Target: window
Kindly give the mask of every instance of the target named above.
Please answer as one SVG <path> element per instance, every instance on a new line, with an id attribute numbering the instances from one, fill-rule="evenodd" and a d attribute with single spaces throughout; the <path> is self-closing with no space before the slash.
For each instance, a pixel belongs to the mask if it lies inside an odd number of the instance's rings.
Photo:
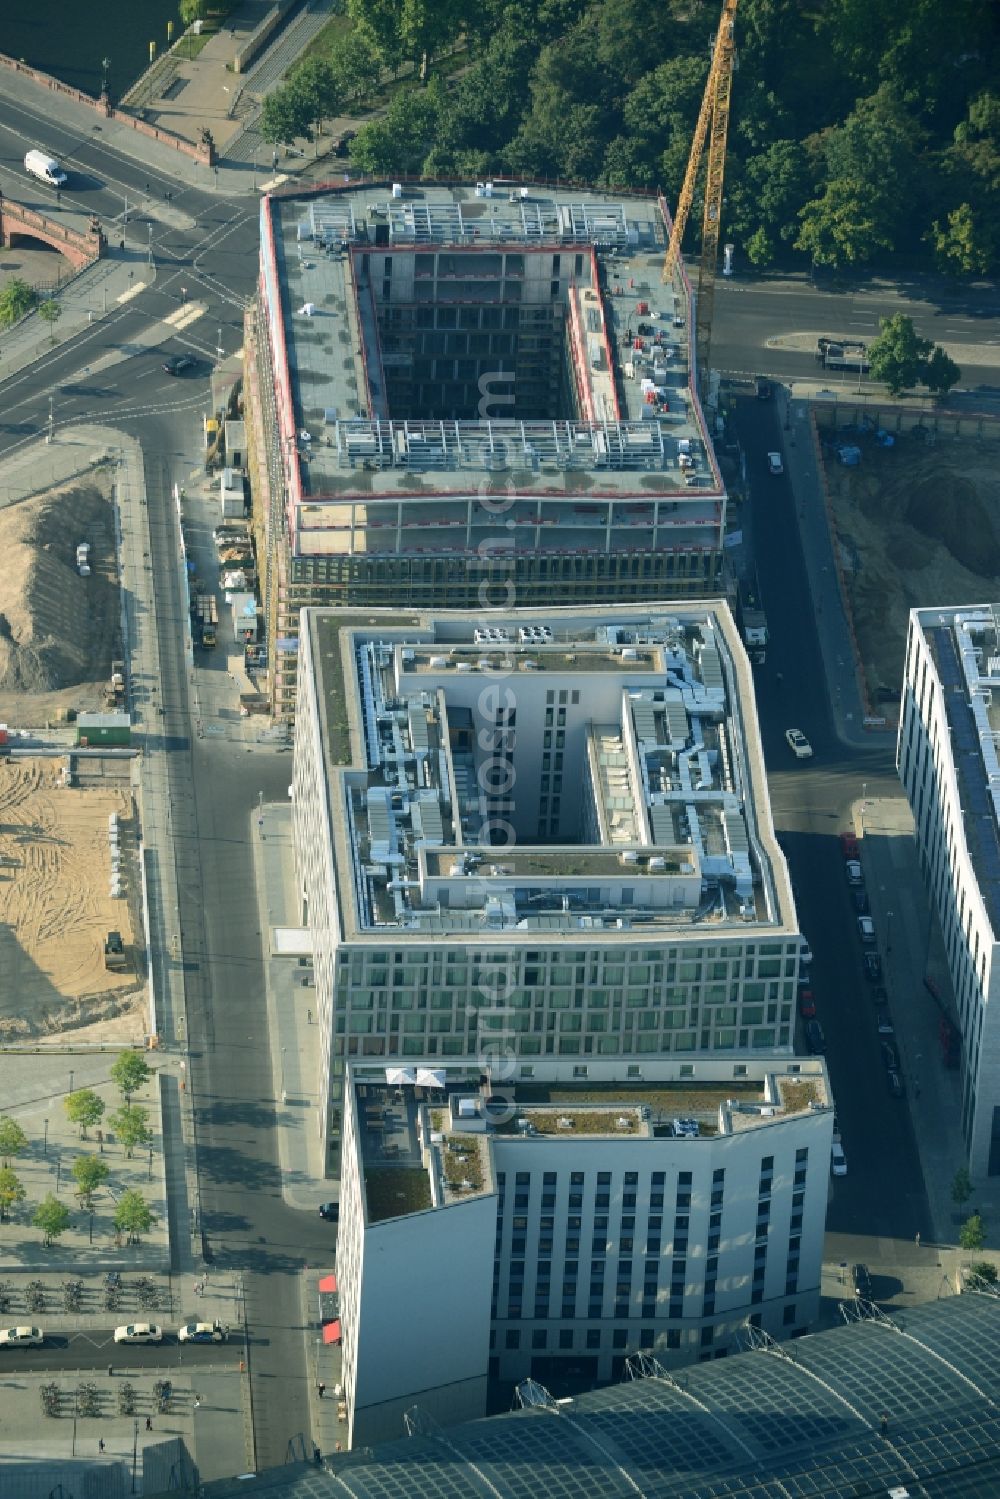
<path id="1" fill-rule="evenodd" d="M 655 1329 L 651 1328 L 644 1328 L 640 1330 L 640 1348 L 645 1349 L 653 1348 L 655 1343 Z"/>
<path id="2" fill-rule="evenodd" d="M 700 1343 L 703 1348 L 712 1346 L 714 1330 L 711 1326 L 701 1328 Z"/>
<path id="3" fill-rule="evenodd" d="M 560 1350 L 572 1350 L 574 1338 L 573 1335 L 573 1329 L 560 1329 L 559 1334 L 559 1346 Z"/>
<path id="4" fill-rule="evenodd" d="M 653 1187 L 665 1185 L 665 1172 L 659 1171 L 657 1172 L 653 1172 L 651 1178 L 651 1184 Z"/>
<path id="5" fill-rule="evenodd" d="M 667 1332 L 667 1345 L 668 1349 L 680 1349 L 680 1330 L 676 1329 L 669 1329 Z"/>
<path id="6" fill-rule="evenodd" d="M 601 1333 L 600 1329 L 588 1329 L 586 1336 L 586 1347 L 589 1349 L 600 1349 L 601 1343 Z"/>
<path id="7" fill-rule="evenodd" d="M 794 1303 L 784 1307 L 783 1318 L 783 1326 L 790 1326 L 794 1324 L 796 1317 L 796 1308 Z"/>
<path id="8" fill-rule="evenodd" d="M 619 1329 L 615 1328 L 613 1332 L 612 1344 L 615 1349 L 623 1349 L 627 1347 L 628 1337 L 627 1329 Z"/>
<path id="9" fill-rule="evenodd" d="M 505 1337 L 505 1348 L 510 1351 L 517 1351 L 520 1347 L 520 1338 L 521 1334 L 519 1329 L 507 1329 Z"/>
<path id="10" fill-rule="evenodd" d="M 689 1186 L 692 1184 L 692 1173 L 688 1171 L 678 1172 L 678 1187 Z"/>
<path id="11" fill-rule="evenodd" d="M 532 1349 L 545 1349 L 547 1345 L 547 1333 L 545 1329 L 537 1329 L 532 1331 Z"/>
<path id="12" fill-rule="evenodd" d="M 611 1183 L 611 1172 L 601 1172 L 597 1173 L 597 1184 L 600 1186 L 609 1186 Z M 627 1173 L 625 1178 L 626 1182 L 630 1179 L 630 1175 L 634 1177 L 636 1173 Z"/>

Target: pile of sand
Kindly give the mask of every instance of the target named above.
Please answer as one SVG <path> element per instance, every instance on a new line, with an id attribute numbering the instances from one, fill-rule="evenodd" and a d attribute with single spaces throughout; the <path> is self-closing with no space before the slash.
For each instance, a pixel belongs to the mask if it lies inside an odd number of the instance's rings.
<path id="1" fill-rule="evenodd" d="M 48 693 L 107 678 L 119 638 L 119 601 L 115 564 L 113 512 L 109 501 L 95 482 L 64 486 L 0 509 L 0 693 Z M 80 578 L 75 565 L 76 547 L 81 541 L 90 542 L 91 577 Z"/>
<path id="2" fill-rule="evenodd" d="M 873 707 L 900 696 L 910 608 L 990 602 L 997 596 L 1000 573 L 1000 441 L 947 438 L 930 445 L 920 435 L 901 435 L 893 448 L 881 448 L 871 438 L 861 438 L 862 464 L 852 470 L 841 465 L 832 452 L 826 452 L 826 469 L 853 621 Z"/>

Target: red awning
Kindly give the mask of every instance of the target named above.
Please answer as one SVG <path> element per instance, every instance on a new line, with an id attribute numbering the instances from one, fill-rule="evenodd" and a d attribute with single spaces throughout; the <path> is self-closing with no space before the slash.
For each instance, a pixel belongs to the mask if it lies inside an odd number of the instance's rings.
<path id="1" fill-rule="evenodd" d="M 338 1288 L 336 1276 L 332 1273 L 321 1278 L 318 1284 L 318 1288 L 321 1293 L 331 1293 L 336 1292 Z"/>
<path id="2" fill-rule="evenodd" d="M 324 1344 L 339 1344 L 341 1341 L 341 1324 L 339 1320 L 336 1320 L 327 1324 L 323 1328 L 323 1340 Z"/>

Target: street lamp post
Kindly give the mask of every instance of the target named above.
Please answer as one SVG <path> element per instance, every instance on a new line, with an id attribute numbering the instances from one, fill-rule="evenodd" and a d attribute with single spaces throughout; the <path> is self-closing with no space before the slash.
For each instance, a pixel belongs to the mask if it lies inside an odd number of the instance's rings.
<path id="1" fill-rule="evenodd" d="M 283 1046 L 281 1049 L 281 1095 L 282 1103 L 285 1103 L 287 1099 L 287 1094 L 285 1074 L 285 1058 L 287 1048 Z"/>
<path id="2" fill-rule="evenodd" d="M 74 1079 L 75 1073 L 74 1069 L 70 1069 L 69 1074 L 69 1091 L 71 1095 L 74 1090 Z"/>
<path id="3" fill-rule="evenodd" d="M 152 224 L 147 224 L 148 236 L 148 263 L 151 267 L 154 263 L 152 241 Z"/>
<path id="4" fill-rule="evenodd" d="M 865 830 L 865 812 L 867 788 L 867 783 L 863 781 L 862 786 L 861 813 L 861 831 L 863 837 Z"/>
<path id="5" fill-rule="evenodd" d="M 47 1157 L 47 1138 L 49 1121 L 47 1117 L 43 1120 L 44 1126 L 43 1154 Z"/>
<path id="6" fill-rule="evenodd" d="M 887 957 L 891 954 L 892 948 L 891 937 L 892 927 L 893 911 L 887 910 L 887 924 L 886 953 Z"/>

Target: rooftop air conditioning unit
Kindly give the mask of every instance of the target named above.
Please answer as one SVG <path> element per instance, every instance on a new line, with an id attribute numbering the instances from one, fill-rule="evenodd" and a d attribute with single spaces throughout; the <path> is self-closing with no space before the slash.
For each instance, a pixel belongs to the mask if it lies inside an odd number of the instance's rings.
<path id="1" fill-rule="evenodd" d="M 561 1116 L 557 1118 L 557 1125 L 559 1129 L 566 1130 L 574 1128 L 574 1122 L 572 1118 L 568 1116 Z"/>

